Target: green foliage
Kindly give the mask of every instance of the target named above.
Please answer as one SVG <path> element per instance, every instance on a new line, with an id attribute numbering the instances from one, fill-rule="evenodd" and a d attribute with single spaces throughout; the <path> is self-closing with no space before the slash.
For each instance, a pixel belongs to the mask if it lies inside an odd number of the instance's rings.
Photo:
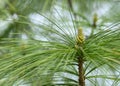
<path id="1" fill-rule="evenodd" d="M 1 11 L 0 12 L 0 27 L 0 80 L 0 86 L 18 86 L 22 85 L 39 86 L 79 86 L 78 77 L 79 79 L 77 54 L 82 52 L 84 57 L 84 66 L 83 64 L 85 79 L 86 86 L 119 86 L 120 80 L 120 66 L 119 68 L 120 62 L 120 26 L 119 19 L 120 15 L 119 10 L 119 2 L 110 0 L 61 0 L 62 1 L 56 0 L 5 0 L 0 2 L 1 6 L 0 7 Z M 81 49 L 79 51 L 76 47 L 77 41 L 77 32 L 80 26 L 81 28 L 82 26 L 85 39 Z M 94 20 L 94 15 L 96 14 L 98 19 L 96 21 L 96 27 L 93 26 Z M 72 5 L 68 2 L 71 1 Z M 104 12 L 100 11 L 103 10 Z"/>

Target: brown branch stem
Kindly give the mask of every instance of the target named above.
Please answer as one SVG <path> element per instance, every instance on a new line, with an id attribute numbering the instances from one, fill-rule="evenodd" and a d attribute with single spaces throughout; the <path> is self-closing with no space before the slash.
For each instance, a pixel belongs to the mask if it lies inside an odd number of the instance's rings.
<path id="1" fill-rule="evenodd" d="M 78 64 L 79 76 L 79 86 L 85 86 L 85 81 L 84 74 L 83 63 L 84 63 L 82 58 L 80 57 L 78 57 Z"/>

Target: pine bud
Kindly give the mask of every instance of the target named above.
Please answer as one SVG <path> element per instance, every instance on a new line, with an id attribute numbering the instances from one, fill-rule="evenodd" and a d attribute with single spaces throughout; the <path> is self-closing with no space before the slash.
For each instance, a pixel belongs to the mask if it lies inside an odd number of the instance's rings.
<path id="1" fill-rule="evenodd" d="M 83 44 L 84 40 L 84 35 L 81 27 L 80 29 L 79 27 L 78 31 L 77 40 L 77 44 Z"/>

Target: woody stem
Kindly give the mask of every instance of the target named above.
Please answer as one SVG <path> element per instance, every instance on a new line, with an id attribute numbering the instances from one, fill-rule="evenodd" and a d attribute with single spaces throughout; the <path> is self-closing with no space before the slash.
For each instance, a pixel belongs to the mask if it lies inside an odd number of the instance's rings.
<path id="1" fill-rule="evenodd" d="M 79 86 L 85 86 L 85 81 L 84 74 L 83 63 L 84 63 L 82 58 L 79 56 L 78 59 L 78 65 L 79 77 Z"/>

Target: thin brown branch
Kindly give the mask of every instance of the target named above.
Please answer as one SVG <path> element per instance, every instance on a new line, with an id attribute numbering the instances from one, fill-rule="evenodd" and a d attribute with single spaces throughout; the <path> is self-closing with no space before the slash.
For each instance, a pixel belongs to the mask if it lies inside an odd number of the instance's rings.
<path id="1" fill-rule="evenodd" d="M 85 86 L 85 81 L 84 74 L 83 63 L 83 59 L 80 57 L 78 57 L 78 64 L 79 76 L 79 86 Z"/>

